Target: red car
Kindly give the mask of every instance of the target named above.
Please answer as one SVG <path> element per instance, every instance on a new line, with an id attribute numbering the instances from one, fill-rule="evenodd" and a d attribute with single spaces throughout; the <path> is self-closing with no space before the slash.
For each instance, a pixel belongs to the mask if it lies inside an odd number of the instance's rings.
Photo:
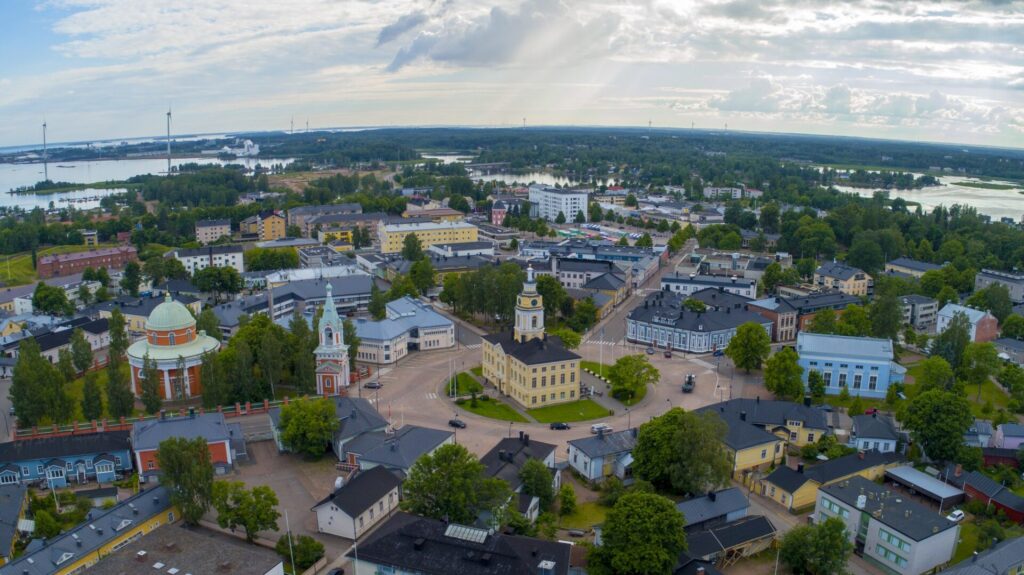
<path id="1" fill-rule="evenodd" d="M 864 414 L 867 415 L 873 415 L 879 413 L 879 410 L 876 408 L 869 408 L 865 410 Z"/>

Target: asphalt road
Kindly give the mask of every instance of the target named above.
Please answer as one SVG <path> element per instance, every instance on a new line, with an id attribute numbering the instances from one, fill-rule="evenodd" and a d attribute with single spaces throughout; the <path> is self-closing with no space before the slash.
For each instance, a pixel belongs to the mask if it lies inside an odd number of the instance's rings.
<path id="1" fill-rule="evenodd" d="M 11 402 L 8 396 L 10 391 L 12 380 L 9 378 L 0 379 L 0 417 L 4 421 L 0 427 L 0 437 L 5 441 L 13 439 L 13 434 L 15 427 L 14 417 L 10 416 Z"/>

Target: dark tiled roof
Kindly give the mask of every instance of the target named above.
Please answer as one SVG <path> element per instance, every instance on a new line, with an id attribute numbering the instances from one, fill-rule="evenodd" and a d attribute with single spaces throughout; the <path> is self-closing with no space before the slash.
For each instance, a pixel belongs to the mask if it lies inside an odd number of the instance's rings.
<path id="1" fill-rule="evenodd" d="M 1005 540 L 980 553 L 975 557 L 969 558 L 941 572 L 945 575 L 1005 575 L 1013 567 L 1019 566 L 1024 556 L 1024 537 L 1018 537 Z"/>
<path id="2" fill-rule="evenodd" d="M 185 249 L 181 249 L 171 250 L 170 254 L 178 258 L 186 257 L 207 256 L 219 255 L 233 253 L 242 253 L 243 249 L 241 245 L 217 245 L 215 246 L 208 246 L 199 248 Z"/>
<path id="3" fill-rule="evenodd" d="M 480 458 L 480 462 L 485 466 L 485 474 L 489 477 L 497 477 L 507 482 L 514 492 L 521 484 L 519 473 L 525 463 L 530 459 L 536 459 L 543 461 L 557 449 L 555 445 L 524 438 L 513 437 L 501 439 L 493 448 Z M 506 453 L 505 457 L 511 460 L 502 460 L 500 456 L 502 452 Z"/>
<path id="4" fill-rule="evenodd" d="M 376 503 L 389 492 L 399 486 L 401 481 L 395 474 L 383 467 L 378 466 L 359 473 L 347 483 L 315 505 L 313 510 L 327 503 L 333 503 L 350 517 L 357 517 Z"/>
<path id="5" fill-rule="evenodd" d="M 746 413 L 748 422 L 760 425 L 785 425 L 788 420 L 802 421 L 803 426 L 823 430 L 828 428 L 826 413 L 820 407 L 812 406 L 807 406 L 801 403 L 785 401 L 738 398 L 704 407 L 697 411 L 714 410 L 720 413 L 735 414 Z"/>
<path id="6" fill-rule="evenodd" d="M 860 495 L 866 495 L 866 504 L 862 511 L 870 514 L 877 520 L 916 541 L 922 541 L 944 530 L 956 527 L 958 525 L 932 509 L 917 503 L 900 493 L 891 491 L 883 486 L 859 476 L 854 477 L 821 488 L 821 492 L 842 502 L 850 508 L 857 509 L 857 500 Z"/>
<path id="7" fill-rule="evenodd" d="M 629 312 L 628 318 L 634 321 L 674 327 L 681 330 L 703 332 L 710 332 L 734 329 L 743 324 L 749 322 L 760 324 L 769 324 L 769 320 L 751 311 L 727 307 L 721 310 L 710 309 L 704 312 L 688 311 L 683 304 L 687 296 L 679 293 L 666 291 L 658 291 L 648 295 L 643 303 Z"/>
<path id="8" fill-rule="evenodd" d="M 891 421 L 885 416 L 880 417 L 876 413 L 871 415 L 858 415 L 853 417 L 853 429 L 858 439 L 864 438 L 894 440 L 899 439 Z"/>
<path id="9" fill-rule="evenodd" d="M 233 426 L 226 423 L 223 413 L 206 413 L 193 416 L 179 417 L 157 418 L 134 423 L 131 433 L 132 445 L 135 450 L 157 449 L 163 440 L 173 437 L 179 437 L 190 439 L 202 437 L 209 443 L 225 441 L 229 441 L 234 431 Z"/>
<path id="10" fill-rule="evenodd" d="M 367 399 L 357 397 L 337 396 L 332 398 L 335 405 L 335 412 L 340 424 L 334 436 L 335 441 L 343 441 L 370 431 L 379 431 L 387 427 L 387 422 Z M 274 427 L 279 427 L 281 407 L 270 408 L 268 414 Z"/>
<path id="11" fill-rule="evenodd" d="M 210 219 L 206 220 L 202 220 L 196 221 L 196 228 L 203 227 L 226 226 L 230 226 L 232 220 L 228 219 Z"/>
<path id="12" fill-rule="evenodd" d="M 674 569 L 671 575 L 723 575 L 720 571 L 715 568 L 713 564 L 707 561 L 692 558 L 689 554 L 684 552 L 680 556 Z"/>
<path id="13" fill-rule="evenodd" d="M 836 291 L 832 291 L 800 296 L 773 299 L 778 306 L 774 309 L 781 313 L 794 312 L 801 314 L 814 313 L 823 309 L 830 309 L 839 310 L 844 309 L 849 305 L 862 303 L 859 297 Z"/>
<path id="14" fill-rule="evenodd" d="M 585 289 L 608 290 L 618 290 L 625 284 L 625 280 L 619 275 L 612 273 L 605 273 L 590 280 L 583 286 Z"/>
<path id="15" fill-rule="evenodd" d="M 717 288 L 706 288 L 690 294 L 687 298 L 700 301 L 712 308 L 722 310 L 729 308 L 734 310 L 741 309 L 746 309 L 745 305 L 753 300 L 744 296 L 725 291 L 723 287 Z"/>
<path id="16" fill-rule="evenodd" d="M 848 280 L 858 274 L 863 274 L 864 272 L 858 268 L 839 262 L 826 262 L 817 268 L 816 274 L 843 280 Z"/>
<path id="17" fill-rule="evenodd" d="M 861 453 L 856 453 L 841 457 L 807 468 L 801 473 L 787 466 L 781 466 L 771 473 L 765 480 L 781 488 L 786 492 L 793 493 L 808 481 L 814 481 L 821 485 L 827 484 L 841 478 L 875 466 L 891 464 L 903 460 L 899 455 L 892 453 L 881 453 L 876 450 L 871 450 Z"/>
<path id="18" fill-rule="evenodd" d="M 687 535 L 688 545 L 687 553 L 692 556 L 704 558 L 746 543 L 773 536 L 776 531 L 773 525 L 765 516 L 755 515 L 741 518 L 706 531 L 692 533 Z"/>
<path id="19" fill-rule="evenodd" d="M 69 457 L 113 451 L 124 451 L 130 449 L 129 436 L 129 431 L 111 431 L 99 433 L 31 439 L 0 443 L 0 462 L 14 462 L 38 459 L 46 459 L 58 457 Z"/>
<path id="20" fill-rule="evenodd" d="M 364 542 L 359 545 L 358 552 L 361 560 L 380 565 L 392 566 L 405 571 L 421 573 L 425 575 L 512 575 L 536 573 L 542 560 L 554 563 L 553 575 L 568 575 L 571 545 L 536 538 L 484 533 L 483 542 L 475 542 L 445 534 L 448 529 L 451 534 L 469 529 L 399 512 L 386 521 Z M 347 556 L 355 556 L 350 550 Z M 481 533 L 473 528 L 473 533 Z"/>
<path id="21" fill-rule="evenodd" d="M 27 486 L 20 484 L 12 484 L 8 485 L 0 485 L 0 557 L 6 556 L 11 548 L 17 532 L 17 523 L 26 499 Z"/>
<path id="22" fill-rule="evenodd" d="M 357 454 L 360 461 L 369 462 L 392 469 L 407 471 L 419 457 L 433 451 L 454 435 L 449 431 L 411 425 L 405 425 L 392 434 L 376 431 L 363 434 L 345 445 L 345 451 Z"/>
<path id="23" fill-rule="evenodd" d="M 725 516 L 731 513 L 748 508 L 749 504 L 743 492 L 739 488 L 733 487 L 702 496 L 683 501 L 676 505 L 676 509 L 683 514 L 687 526 L 702 523 L 709 520 Z"/>
<path id="24" fill-rule="evenodd" d="M 492 344 L 501 346 L 504 353 L 513 357 L 526 365 L 535 365 L 563 361 L 576 360 L 582 357 L 565 348 L 558 337 L 550 336 L 543 340 L 535 338 L 524 342 L 514 340 L 512 332 L 507 331 L 497 334 L 490 334 L 482 337 Z"/>
<path id="25" fill-rule="evenodd" d="M 48 332 L 36 337 L 37 342 L 41 351 L 45 351 L 61 347 L 69 344 L 75 328 Z M 75 326 L 80 328 L 84 331 L 94 334 L 101 334 L 109 330 L 109 321 L 106 317 L 94 320 L 88 321 Z"/>

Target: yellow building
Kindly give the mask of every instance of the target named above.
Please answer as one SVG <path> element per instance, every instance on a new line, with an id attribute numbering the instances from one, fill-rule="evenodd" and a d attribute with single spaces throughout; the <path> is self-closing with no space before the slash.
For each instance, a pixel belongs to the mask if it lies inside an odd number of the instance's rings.
<path id="1" fill-rule="evenodd" d="M 518 297 L 515 312 L 515 325 L 513 331 L 484 336 L 482 343 L 482 366 L 484 378 L 495 386 L 499 392 L 527 408 L 533 408 L 577 400 L 580 387 L 580 356 L 567 349 L 557 337 L 548 337 L 544 330 L 544 311 L 542 298 L 537 291 L 533 268 L 527 269 L 527 278 L 522 292 Z"/>
<path id="2" fill-rule="evenodd" d="M 113 307 L 119 307 L 124 317 L 126 330 L 130 332 L 142 333 L 146 331 L 145 326 L 151 312 L 160 304 L 164 302 L 164 298 L 152 297 L 148 298 L 131 299 L 125 298 L 104 304 L 100 309 L 100 318 L 110 318 Z M 179 294 L 172 296 L 174 300 L 185 305 L 197 318 L 202 310 L 200 300 Z"/>
<path id="3" fill-rule="evenodd" d="M 90 247 L 98 247 L 99 243 L 98 236 L 98 232 L 94 230 L 87 230 L 83 229 L 78 231 L 82 234 L 83 241 L 83 245 Z"/>
<path id="4" fill-rule="evenodd" d="M 849 295 L 860 296 L 867 296 L 873 289 L 873 278 L 864 271 L 840 262 L 827 262 L 816 269 L 813 280 L 816 287 L 823 288 L 836 289 Z"/>
<path id="5" fill-rule="evenodd" d="M 240 231 L 243 235 L 256 235 L 260 241 L 270 241 L 280 239 L 286 237 L 286 220 L 283 215 L 272 210 L 268 210 L 242 220 L 239 225 Z"/>
<path id="6" fill-rule="evenodd" d="M 901 464 L 902 457 L 894 453 L 881 453 L 875 450 L 840 457 L 806 469 L 801 462 L 795 470 L 783 464 L 760 482 L 760 493 L 790 510 L 797 511 L 813 507 L 816 501 L 818 489 L 850 478 L 857 475 L 873 481 L 883 477 L 887 469 Z"/>
<path id="7" fill-rule="evenodd" d="M 171 524 L 180 518 L 180 513 L 170 502 L 168 490 L 163 487 L 157 487 L 139 493 L 106 510 L 96 509 L 92 510 L 92 518 L 54 538 L 46 540 L 44 546 L 13 561 L 6 568 L 12 573 L 63 575 L 81 572 L 96 564 L 103 558 L 165 524 Z"/>
<path id="8" fill-rule="evenodd" d="M 733 460 L 734 477 L 745 480 L 758 471 L 762 472 L 783 462 L 789 444 L 798 447 L 817 442 L 828 430 L 826 415 L 820 408 L 794 402 L 739 398 L 707 406 L 697 411 L 717 413 L 729 428 L 723 441 Z"/>
<path id="9" fill-rule="evenodd" d="M 424 248 L 431 245 L 470 242 L 478 241 L 478 228 L 466 222 L 441 221 L 440 222 L 402 223 L 381 223 L 378 227 L 378 234 L 382 254 L 398 253 L 402 251 L 404 241 L 406 236 L 410 234 L 417 236 Z"/>
<path id="10" fill-rule="evenodd" d="M 347 229 L 335 228 L 333 229 L 322 229 L 317 232 L 318 239 L 321 243 L 326 244 L 337 240 L 341 240 L 352 244 L 352 229 Z"/>

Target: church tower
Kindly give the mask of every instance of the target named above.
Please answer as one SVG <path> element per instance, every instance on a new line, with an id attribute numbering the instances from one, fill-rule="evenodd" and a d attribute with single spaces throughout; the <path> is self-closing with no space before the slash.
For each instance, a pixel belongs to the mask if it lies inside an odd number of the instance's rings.
<path id="1" fill-rule="evenodd" d="M 348 346 L 344 343 L 343 322 L 338 315 L 332 295 L 332 285 L 328 282 L 326 286 L 326 297 L 322 315 L 317 328 L 319 340 L 319 344 L 315 350 L 317 391 L 318 395 L 327 396 L 344 394 L 349 384 L 349 365 Z"/>
<path id="2" fill-rule="evenodd" d="M 538 292 L 533 267 L 529 266 L 527 270 L 527 278 L 524 284 L 523 290 L 518 297 L 515 312 L 515 320 L 514 339 L 521 342 L 536 338 L 544 339 L 544 311 L 542 297 Z"/>

